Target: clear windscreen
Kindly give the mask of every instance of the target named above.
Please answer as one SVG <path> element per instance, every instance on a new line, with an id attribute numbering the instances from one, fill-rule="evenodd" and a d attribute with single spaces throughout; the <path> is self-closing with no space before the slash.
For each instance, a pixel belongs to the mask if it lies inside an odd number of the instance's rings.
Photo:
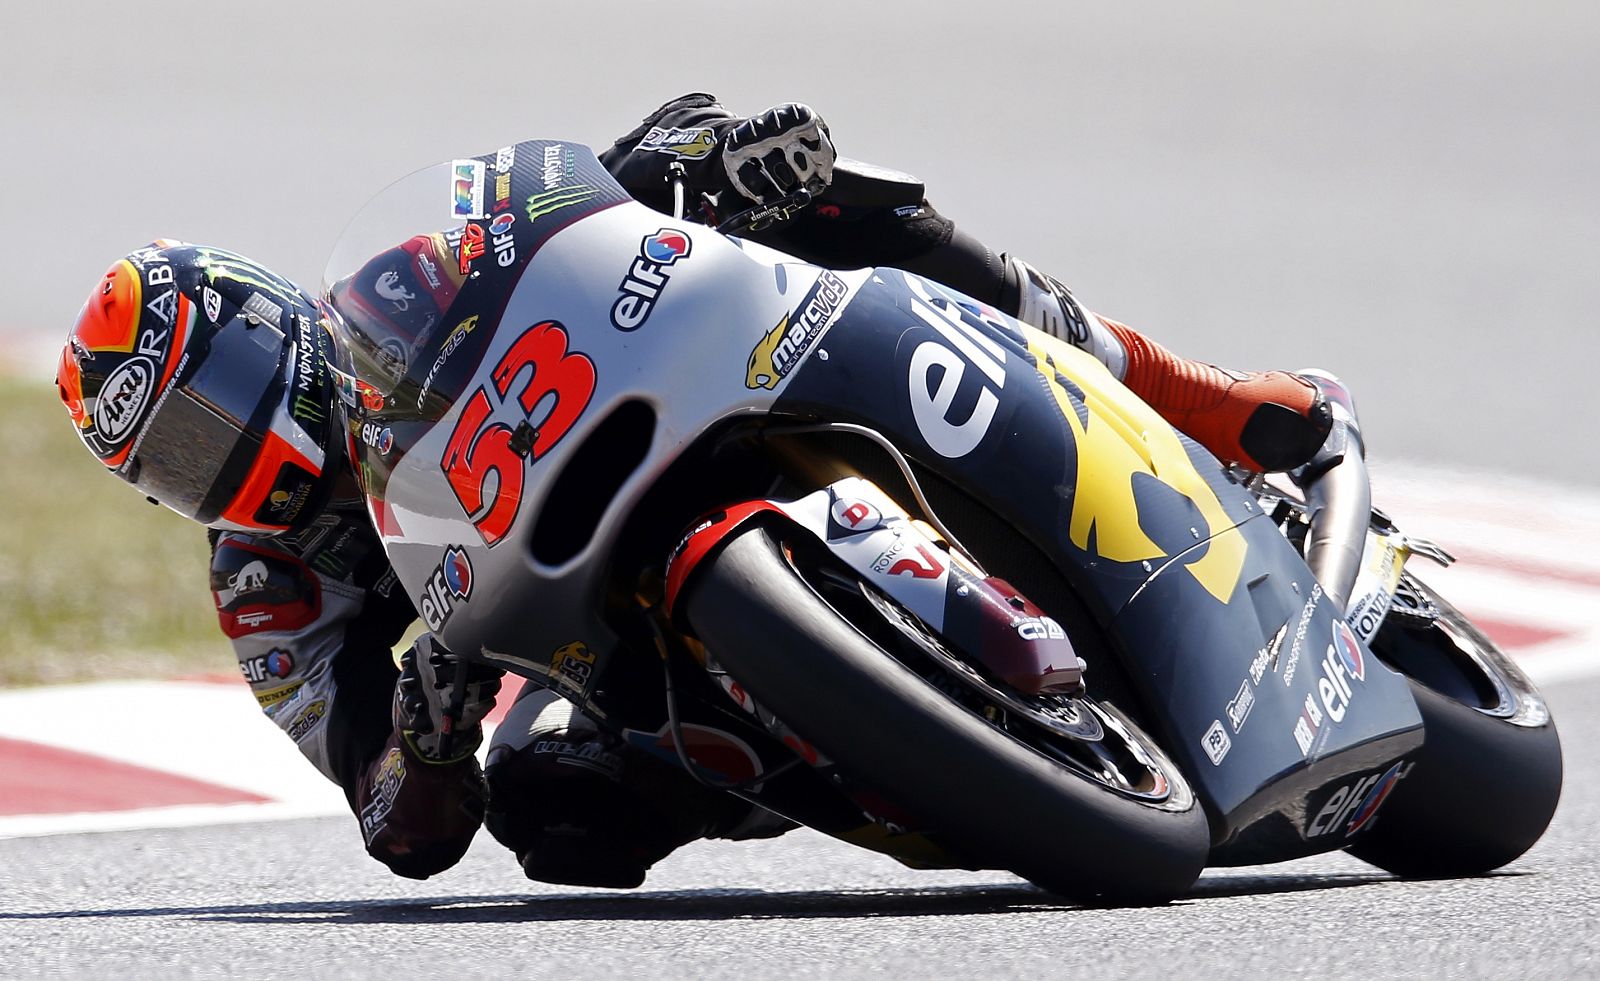
<path id="1" fill-rule="evenodd" d="M 399 180 L 370 201 L 345 228 L 334 248 L 323 277 L 323 299 L 339 314 L 332 324 L 362 385 L 387 396 L 402 382 L 415 359 L 438 335 L 465 282 L 474 274 L 473 261 L 482 259 L 484 229 L 472 220 L 484 218 L 484 186 L 492 177 L 482 160 L 444 161 Z"/>
<path id="2" fill-rule="evenodd" d="M 561 229 L 587 215 L 630 199 L 587 147 L 570 141 L 534 140 L 506 146 L 487 154 L 438 163 L 397 181 L 366 204 L 344 230 L 334 248 L 324 274 L 323 294 L 343 367 L 338 378 L 348 403 L 359 397 L 370 412 L 385 407 L 418 419 L 438 419 L 470 378 L 479 355 L 534 251 Z"/>

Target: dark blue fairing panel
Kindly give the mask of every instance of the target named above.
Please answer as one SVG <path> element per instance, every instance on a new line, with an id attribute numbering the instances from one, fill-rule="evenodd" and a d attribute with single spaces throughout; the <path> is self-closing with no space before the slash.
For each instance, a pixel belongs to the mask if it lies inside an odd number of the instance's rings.
<path id="1" fill-rule="evenodd" d="M 1302 841 L 1308 799 L 1354 771 L 1387 764 L 1420 741 L 1420 720 L 1404 681 L 1380 665 L 1335 617 L 1297 553 L 1210 454 L 1166 424 L 1087 355 L 972 300 L 900 271 L 880 269 L 790 377 L 777 406 L 783 412 L 862 423 L 886 434 L 909 456 L 934 468 L 1037 545 L 1107 630 L 1146 703 L 1171 720 L 1166 739 L 1211 809 L 1217 841 L 1244 853 L 1253 846 L 1251 822 L 1280 849 L 1327 847 Z"/>

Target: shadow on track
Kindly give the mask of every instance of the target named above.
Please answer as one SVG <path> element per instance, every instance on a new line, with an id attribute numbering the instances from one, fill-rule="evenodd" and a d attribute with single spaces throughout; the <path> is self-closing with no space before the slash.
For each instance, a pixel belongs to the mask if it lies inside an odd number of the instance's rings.
<path id="1" fill-rule="evenodd" d="M 1077 910 L 1098 911 L 1117 908 L 1069 902 L 1023 882 L 1011 885 L 812 891 L 715 890 L 474 896 L 451 896 L 417 899 L 271 903 L 232 906 L 174 907 L 0 913 L 0 920 L 111 919 L 134 917 L 184 917 L 206 922 L 356 924 L 409 923 L 486 923 L 588 921 L 709 921 L 987 915 Z M 1186 905 L 1213 899 L 1340 889 L 1397 882 L 1385 873 L 1325 875 L 1214 875 L 1203 879 L 1177 904 Z"/>

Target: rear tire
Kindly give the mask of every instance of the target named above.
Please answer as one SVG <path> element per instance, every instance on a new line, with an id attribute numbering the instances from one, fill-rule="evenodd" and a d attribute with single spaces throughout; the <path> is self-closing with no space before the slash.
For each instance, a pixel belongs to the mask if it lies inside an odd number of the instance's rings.
<path id="1" fill-rule="evenodd" d="M 915 815 L 942 838 L 984 866 L 1007 869 L 1046 888 L 1075 897 L 1147 902 L 1167 900 L 1186 891 L 1202 871 L 1210 845 L 1205 814 L 1175 768 L 1167 778 L 1181 792 L 1160 806 L 1119 795 L 1023 744 L 957 704 L 868 638 L 805 580 L 767 528 L 752 526 L 736 534 L 696 575 L 682 605 L 690 625 L 723 667 L 769 709 L 850 774 Z"/>
<path id="2" fill-rule="evenodd" d="M 1545 704 L 1528 677 L 1458 611 L 1421 582 L 1406 576 L 1407 594 L 1437 610 L 1437 618 L 1425 623 L 1408 616 L 1390 617 L 1373 640 L 1372 651 L 1386 664 L 1407 675 L 1423 719 L 1426 743 L 1413 756 L 1414 770 L 1398 784 L 1369 831 L 1348 849 L 1351 855 L 1406 878 L 1448 878 L 1482 874 L 1513 861 L 1527 851 L 1547 829 L 1559 800 L 1563 772 L 1559 736 Z"/>

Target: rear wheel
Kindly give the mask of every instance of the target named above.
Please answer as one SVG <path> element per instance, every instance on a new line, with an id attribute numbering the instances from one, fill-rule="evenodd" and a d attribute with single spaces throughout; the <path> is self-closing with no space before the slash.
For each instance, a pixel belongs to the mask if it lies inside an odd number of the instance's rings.
<path id="1" fill-rule="evenodd" d="M 904 610 L 822 556 L 809 554 L 803 541 L 790 550 L 768 528 L 752 526 L 736 534 L 698 573 L 683 606 L 690 624 L 716 658 L 761 703 L 856 779 L 892 801 L 957 850 L 983 866 L 1007 869 L 1054 891 L 1077 896 L 1155 902 L 1183 893 L 1204 866 L 1210 842 L 1206 820 L 1188 784 L 1155 743 L 1120 713 L 1089 698 L 1027 698 L 974 670 Z"/>
<path id="2" fill-rule="evenodd" d="M 1525 674 L 1457 610 L 1419 580 L 1405 575 L 1394 608 L 1370 646 L 1379 659 L 1407 676 L 1423 718 L 1426 742 L 1412 757 L 1415 767 L 1396 787 L 1373 825 L 1349 851 L 1363 860 L 1403 877 L 1440 878 L 1481 874 L 1511 862 L 1529 849 L 1547 829 L 1561 793 L 1562 765 L 1559 738 L 1545 703 Z"/>

